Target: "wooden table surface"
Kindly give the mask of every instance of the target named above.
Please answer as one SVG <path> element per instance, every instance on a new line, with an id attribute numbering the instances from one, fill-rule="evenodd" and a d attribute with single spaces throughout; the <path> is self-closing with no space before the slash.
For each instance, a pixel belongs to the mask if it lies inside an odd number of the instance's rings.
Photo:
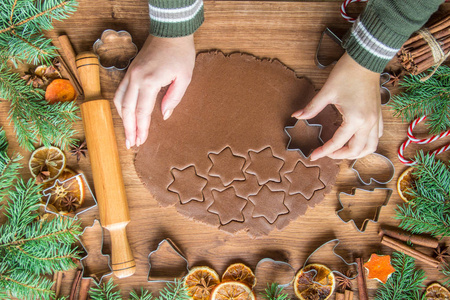
<path id="1" fill-rule="evenodd" d="M 274 230 L 265 238 L 253 239 L 243 232 L 234 236 L 206 225 L 189 220 L 177 213 L 173 207 L 161 208 L 141 183 L 134 169 L 134 150 L 126 150 L 123 126 L 116 110 L 112 108 L 116 134 L 132 222 L 128 226 L 128 236 L 137 264 L 136 274 L 128 278 L 115 280 L 122 290 L 122 294 L 127 296 L 130 289 L 142 286 L 154 290 L 162 285 L 146 282 L 149 268 L 148 256 L 163 239 L 170 238 L 183 251 L 191 266 L 206 264 L 217 270 L 220 275 L 230 262 L 242 261 L 254 269 L 259 260 L 267 257 L 288 262 L 298 271 L 309 254 L 324 242 L 337 237 L 341 242 L 337 250 L 347 261 L 362 255 L 366 261 L 372 252 L 391 253 L 390 249 L 380 245 L 377 233 L 380 224 L 397 225 L 398 221 L 394 220 L 396 205 L 403 203 L 395 191 L 386 207 L 382 208 L 379 223 L 370 223 L 364 233 L 357 232 L 352 224 L 345 224 L 335 214 L 339 207 L 337 196 L 338 191 L 349 192 L 352 187 L 360 186 L 354 173 L 350 170 L 348 161 L 342 162 L 336 185 L 333 189 L 317 207 L 308 209 L 307 213 L 291 223 L 282 231 Z M 340 2 L 205 1 L 205 22 L 195 35 L 195 41 L 198 52 L 217 49 L 227 53 L 239 51 L 250 53 L 259 57 L 276 58 L 294 70 L 298 76 L 304 76 L 310 79 L 318 90 L 323 85 L 331 69 L 320 70 L 314 64 L 314 54 L 321 33 L 327 26 L 342 34 L 351 26 L 340 17 L 339 8 Z M 134 41 L 140 49 L 147 36 L 149 25 L 147 1 L 117 0 L 79 0 L 79 8 L 73 16 L 64 22 L 55 22 L 55 29 L 47 34 L 54 39 L 60 33 L 67 33 L 77 53 L 88 50 L 105 29 L 126 30 L 131 33 Z M 396 157 L 397 148 L 405 139 L 407 125 L 392 116 L 392 111 L 387 107 L 383 107 L 385 130 L 377 151 L 392 160 L 395 166 L 395 178 L 386 186 L 395 189 L 396 178 L 405 168 Z M 101 70 L 101 81 L 104 98 L 111 100 L 124 72 Z M 18 146 L 11 126 L 6 118 L 9 107 L 7 102 L 1 102 L 0 107 L 0 123 L 6 130 L 10 143 L 10 152 L 19 151 L 26 157 L 21 161 L 26 164 L 30 155 Z M 84 173 L 92 185 L 92 176 L 88 159 L 82 159 L 78 165 L 75 158 L 67 152 L 69 166 Z M 343 267 L 330 251 L 323 251 L 314 260 L 338 268 Z M 75 272 L 65 272 L 61 294 L 67 295 Z M 428 283 L 442 278 L 437 271 L 418 263 L 426 272 Z M 378 285 L 377 281 L 367 280 L 372 298 Z M 77 138 L 84 139 L 81 121 L 76 124 Z M 83 217 L 87 223 L 98 214 L 94 211 Z M 29 177 L 28 168 L 22 170 L 23 177 Z M 358 299 L 355 280 L 354 285 L 355 299 Z M 413 155 L 414 146 L 406 154 Z M 103 251 L 108 252 L 108 241 Z M 450 5 L 444 5 L 445 10 L 450 9 Z"/>

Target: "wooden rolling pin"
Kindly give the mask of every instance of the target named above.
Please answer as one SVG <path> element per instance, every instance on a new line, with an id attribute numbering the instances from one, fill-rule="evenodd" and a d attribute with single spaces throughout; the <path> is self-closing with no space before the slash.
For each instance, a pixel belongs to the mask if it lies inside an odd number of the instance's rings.
<path id="1" fill-rule="evenodd" d="M 111 263 L 113 274 L 119 278 L 130 276 L 135 273 L 136 266 L 132 252 L 129 245 L 126 233 L 126 227 L 130 220 L 122 173 L 118 153 L 110 105 L 109 101 L 102 98 L 100 90 L 99 63 L 97 56 L 89 51 L 77 55 L 76 60 L 78 72 L 84 92 L 85 100 L 81 106 L 81 112 L 94 181 L 94 185 L 99 208 L 101 225 L 109 231 L 111 239 Z"/>

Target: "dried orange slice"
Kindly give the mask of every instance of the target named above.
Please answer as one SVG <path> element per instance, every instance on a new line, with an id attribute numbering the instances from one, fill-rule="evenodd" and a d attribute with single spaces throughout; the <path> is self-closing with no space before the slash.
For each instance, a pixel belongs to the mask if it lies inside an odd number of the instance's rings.
<path id="1" fill-rule="evenodd" d="M 425 297 L 426 300 L 433 300 L 446 299 L 450 299 L 450 293 L 447 288 L 446 288 L 438 283 L 433 283 L 426 288 Z"/>
<path id="2" fill-rule="evenodd" d="M 331 270 L 327 267 L 321 264 L 311 264 L 306 266 L 297 273 L 294 280 L 294 288 L 295 294 L 299 299 L 304 300 L 322 300 L 329 299 L 334 291 L 335 285 L 335 279 L 334 275 Z"/>
<path id="3" fill-rule="evenodd" d="M 414 167 L 410 167 L 404 171 L 399 177 L 397 181 L 397 191 L 399 195 L 405 202 L 410 202 L 413 198 L 414 197 L 410 195 L 406 192 L 413 190 L 414 186 L 415 179 L 412 173 L 413 173 L 415 169 Z"/>
<path id="4" fill-rule="evenodd" d="M 37 211 L 38 215 L 36 218 L 37 221 L 46 222 L 44 221 L 49 221 L 58 216 L 47 211 L 53 211 L 52 212 L 58 213 L 58 212 L 54 206 L 50 204 L 47 206 L 47 210 L 46 209 L 46 204 L 44 203 L 39 203 L 39 205 Z"/>
<path id="5" fill-rule="evenodd" d="M 71 212 L 75 212 L 84 202 L 84 182 L 80 176 L 75 177 L 73 176 L 78 175 L 73 171 L 67 168 L 66 167 L 59 177 L 55 180 L 50 182 L 46 182 L 43 188 L 46 194 L 50 194 L 50 200 L 47 202 L 52 205 L 53 205 L 60 214 L 67 214 Z"/>
<path id="6" fill-rule="evenodd" d="M 250 268 L 244 264 L 242 263 L 237 263 L 230 265 L 226 270 L 222 276 L 222 280 L 223 282 L 230 281 L 236 281 L 241 282 L 247 285 L 251 288 L 253 288 L 256 284 L 256 278 L 254 274 Z"/>
<path id="7" fill-rule="evenodd" d="M 211 294 L 211 300 L 256 300 L 256 297 L 250 287 L 245 284 L 241 282 L 233 281 L 226 281 L 228 282 L 223 282 L 217 285 L 213 290 Z"/>
<path id="8" fill-rule="evenodd" d="M 31 155 L 29 162 L 29 168 L 32 176 L 36 178 L 40 178 L 40 182 L 47 182 L 55 179 L 61 174 L 64 169 L 66 165 L 66 158 L 62 150 L 56 147 L 50 146 L 52 147 L 42 147 L 35 150 Z"/>
<path id="9" fill-rule="evenodd" d="M 195 300 L 206 300 L 210 299 L 210 294 L 213 289 L 220 281 L 219 275 L 212 269 L 206 266 L 199 266 L 191 269 L 184 279 L 184 285 L 188 290 L 188 294 Z"/>

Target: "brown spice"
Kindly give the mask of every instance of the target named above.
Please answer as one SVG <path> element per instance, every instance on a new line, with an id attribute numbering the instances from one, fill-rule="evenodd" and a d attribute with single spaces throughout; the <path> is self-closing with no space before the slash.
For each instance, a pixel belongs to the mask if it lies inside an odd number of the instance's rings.
<path id="1" fill-rule="evenodd" d="M 69 196 L 64 197 L 61 202 L 61 208 L 67 211 L 68 212 L 74 212 L 80 206 L 78 198 L 74 197 L 69 195 Z"/>
<path id="2" fill-rule="evenodd" d="M 82 156 L 86 157 L 86 154 L 88 150 L 86 146 L 86 141 L 83 141 L 81 144 L 77 144 L 73 147 L 72 147 L 70 151 L 72 156 L 76 156 L 77 160 L 77 164 L 79 162 Z"/>

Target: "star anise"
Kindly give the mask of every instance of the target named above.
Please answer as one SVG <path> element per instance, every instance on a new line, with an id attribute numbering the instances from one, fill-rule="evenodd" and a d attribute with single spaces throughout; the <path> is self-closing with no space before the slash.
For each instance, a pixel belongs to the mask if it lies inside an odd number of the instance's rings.
<path id="1" fill-rule="evenodd" d="M 35 74 L 25 74 L 25 75 L 21 77 L 21 78 L 25 80 L 27 85 L 31 85 L 35 88 L 39 88 L 43 86 L 44 84 L 44 83 L 43 79 Z"/>
<path id="2" fill-rule="evenodd" d="M 345 291 L 346 289 L 350 289 L 350 291 L 352 287 L 352 283 L 350 279 L 348 278 L 353 278 L 353 273 L 351 270 L 347 270 L 342 274 L 345 276 L 337 275 L 335 276 L 337 283 L 338 288 L 342 290 L 340 291 Z"/>
<path id="3" fill-rule="evenodd" d="M 78 163 L 82 156 L 86 157 L 86 154 L 88 150 L 86 146 L 86 141 L 84 141 L 80 144 L 78 144 L 73 147 L 72 147 L 70 151 L 72 156 L 76 156 L 77 158 L 77 163 Z"/>
<path id="4" fill-rule="evenodd" d="M 441 246 L 443 245 L 438 245 L 438 247 L 434 250 L 435 256 L 436 254 L 436 259 L 442 263 L 445 263 L 447 257 L 450 257 L 449 252 L 448 254 L 449 247 Z"/>
<path id="5" fill-rule="evenodd" d="M 46 165 L 42 165 L 40 168 L 38 175 L 36 177 L 36 183 L 40 184 L 44 182 L 44 181 L 50 177 L 50 172 L 48 170 Z"/>
<path id="6" fill-rule="evenodd" d="M 70 213 L 70 212 L 74 212 L 80 205 L 79 204 L 78 198 L 69 195 L 65 197 L 64 197 L 61 202 L 61 209 L 65 210 Z"/>
<path id="7" fill-rule="evenodd" d="M 399 84 L 400 80 L 400 74 L 392 73 L 393 74 L 389 74 L 390 78 L 390 81 L 389 79 L 388 84 L 390 84 L 395 87 L 396 86 Z"/>

